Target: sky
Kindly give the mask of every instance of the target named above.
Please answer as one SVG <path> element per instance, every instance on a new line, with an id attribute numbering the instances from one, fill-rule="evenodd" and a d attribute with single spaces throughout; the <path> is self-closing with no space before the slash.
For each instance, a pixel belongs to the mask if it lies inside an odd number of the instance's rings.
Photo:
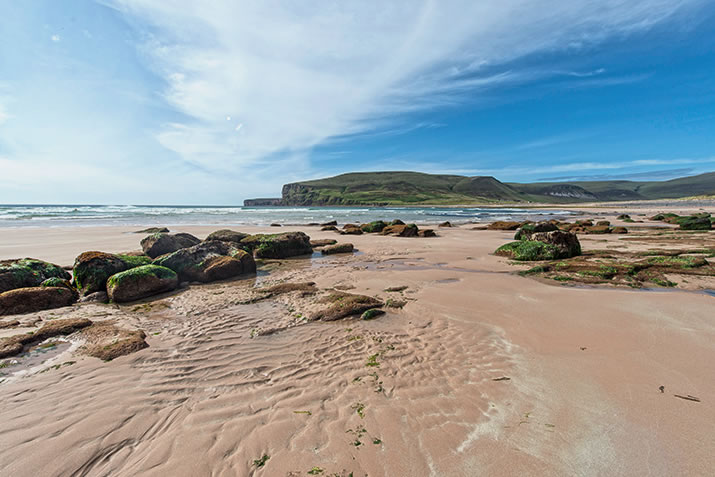
<path id="1" fill-rule="evenodd" d="M 51 0 L 0 0 L 0 203 L 149 204 L 235 205 L 250 197 L 276 197 L 285 183 L 359 171 L 402 170 L 465 175 L 490 175 L 504 181 L 631 179 L 662 180 L 715 170 L 715 8 L 710 0 L 380 0 L 307 2 L 272 0 L 79 0 L 65 3 Z"/>

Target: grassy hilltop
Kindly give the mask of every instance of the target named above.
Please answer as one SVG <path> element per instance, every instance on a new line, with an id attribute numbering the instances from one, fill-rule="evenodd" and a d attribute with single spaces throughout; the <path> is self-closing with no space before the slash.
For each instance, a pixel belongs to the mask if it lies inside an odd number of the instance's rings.
<path id="1" fill-rule="evenodd" d="M 524 184 L 518 183 L 503 183 L 493 177 L 482 176 L 470 177 L 455 175 L 441 175 L 399 171 L 395 172 L 350 173 L 328 178 L 283 185 L 281 205 L 426 205 L 487 204 L 510 202 L 535 202 L 554 203 L 656 199 L 715 194 L 715 172 L 665 181 L 636 182 L 630 181 L 549 182 Z M 245 205 L 264 205 L 247 200 Z"/>

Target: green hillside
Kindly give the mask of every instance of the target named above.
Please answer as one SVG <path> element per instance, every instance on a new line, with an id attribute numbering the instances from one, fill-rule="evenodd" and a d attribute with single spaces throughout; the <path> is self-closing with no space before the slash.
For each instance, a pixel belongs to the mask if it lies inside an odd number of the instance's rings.
<path id="1" fill-rule="evenodd" d="M 393 171 L 389 172 L 350 173 L 328 178 L 283 185 L 282 199 L 263 199 L 286 205 L 426 205 L 489 204 L 525 202 L 566 203 L 600 201 L 640 200 L 715 194 L 715 172 L 660 182 L 612 181 L 517 183 L 503 183 L 492 177 L 468 177 L 456 175 L 437 175 L 414 172 Z M 247 200 L 245 205 L 263 205 L 258 201 Z"/>

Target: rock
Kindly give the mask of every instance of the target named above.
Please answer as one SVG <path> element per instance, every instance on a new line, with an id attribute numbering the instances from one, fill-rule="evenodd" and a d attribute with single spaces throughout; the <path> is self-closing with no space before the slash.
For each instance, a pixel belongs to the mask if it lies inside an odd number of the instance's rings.
<path id="1" fill-rule="evenodd" d="M 583 219 L 585 220 L 578 220 L 577 219 L 576 224 L 583 227 L 588 227 L 593 226 L 593 224 L 592 220 L 588 219 Z"/>
<path id="2" fill-rule="evenodd" d="M 244 233 L 227 229 L 221 229 L 213 232 L 206 237 L 205 241 L 214 241 L 214 240 L 230 242 L 239 243 L 245 238 L 249 236 L 249 234 Z"/>
<path id="3" fill-rule="evenodd" d="M 154 260 L 153 264 L 169 268 L 178 274 L 180 281 L 208 282 L 213 280 L 229 278 L 243 274 L 255 273 L 256 265 L 252 256 L 233 243 L 220 241 L 208 241 L 162 256 Z M 216 257 L 228 257 L 237 261 L 223 260 L 217 260 Z"/>
<path id="4" fill-rule="evenodd" d="M 71 278 L 70 274 L 61 267 L 51 263 L 31 258 L 22 258 L 24 259 L 6 260 L 0 261 L 0 293 L 17 288 L 33 287 L 38 286 L 44 281 L 50 278 L 69 279 Z"/>
<path id="5" fill-rule="evenodd" d="M 506 221 L 497 221 L 488 225 L 487 228 L 489 230 L 515 230 L 522 226 L 522 222 Z"/>
<path id="6" fill-rule="evenodd" d="M 384 310 L 377 308 L 372 308 L 362 313 L 361 318 L 363 320 L 371 320 L 386 313 Z"/>
<path id="7" fill-rule="evenodd" d="M 558 248 L 550 244 L 537 241 L 522 240 L 520 241 L 512 242 L 499 247 L 495 252 L 496 255 L 503 256 L 519 261 L 553 260 L 559 258 L 559 252 Z"/>
<path id="8" fill-rule="evenodd" d="M 383 290 L 386 292 L 401 292 L 409 288 L 405 285 L 402 286 L 399 286 L 389 287 Z"/>
<path id="9" fill-rule="evenodd" d="M 684 217 L 680 217 L 677 221 L 681 230 L 712 230 L 712 222 L 709 214 L 701 214 L 699 215 L 695 215 Z"/>
<path id="10" fill-rule="evenodd" d="M 337 243 L 337 240 L 333 239 L 320 239 L 318 240 L 311 240 L 310 243 L 313 248 L 316 248 L 325 246 L 329 245 L 333 245 Z"/>
<path id="11" fill-rule="evenodd" d="M 338 228 L 335 226 L 324 226 L 319 230 L 324 231 L 338 231 Z"/>
<path id="12" fill-rule="evenodd" d="M 134 232 L 135 233 L 153 234 L 160 233 L 168 233 L 169 229 L 165 227 L 152 227 Z"/>
<path id="13" fill-rule="evenodd" d="M 534 233 L 547 232 L 552 231 L 559 230 L 558 226 L 550 222 L 535 223 L 537 224 L 529 223 L 523 224 L 517 231 L 514 238 L 516 240 L 530 240 L 530 236 Z"/>
<path id="14" fill-rule="evenodd" d="M 578 238 L 575 234 L 558 230 L 554 231 L 544 232 L 537 232 L 531 235 L 530 240 L 546 243 L 557 247 L 559 251 L 559 256 L 556 258 L 568 258 L 581 255 L 581 247 Z"/>
<path id="15" fill-rule="evenodd" d="M 0 321 L 0 329 L 5 329 L 19 326 L 20 322 L 17 320 L 3 320 L 5 321 Z"/>
<path id="16" fill-rule="evenodd" d="M 312 295 L 318 292 L 318 288 L 316 287 L 314 282 L 300 282 L 296 283 L 282 283 L 261 289 L 259 291 L 270 294 L 268 296 L 278 295 L 298 291 L 303 296 Z"/>
<path id="17" fill-rule="evenodd" d="M 326 309 L 319 311 L 313 315 L 313 320 L 332 321 L 352 315 L 361 314 L 370 309 L 383 306 L 382 302 L 374 297 L 350 294 L 342 292 L 336 292 L 325 297 L 319 302 L 331 304 Z"/>
<path id="18" fill-rule="evenodd" d="M 399 225 L 405 225 L 405 223 L 399 219 L 396 219 L 389 223 L 391 224 L 388 224 L 392 226 Z"/>
<path id="19" fill-rule="evenodd" d="M 320 226 L 326 227 L 329 226 L 337 226 L 338 224 L 339 223 L 335 220 L 331 221 L 320 224 Z"/>
<path id="20" fill-rule="evenodd" d="M 627 214 L 622 214 L 617 216 L 617 220 L 627 220 L 631 219 L 631 216 Z"/>
<path id="21" fill-rule="evenodd" d="M 393 308 L 400 309 L 407 305 L 407 301 L 405 300 L 388 299 L 385 303 L 385 306 L 389 308 Z"/>
<path id="22" fill-rule="evenodd" d="M 609 226 L 611 225 L 610 221 L 606 220 L 601 220 L 603 221 L 598 221 L 596 224 L 596 226 Z"/>
<path id="23" fill-rule="evenodd" d="M 323 255 L 335 254 L 348 253 L 352 253 L 354 249 L 353 244 L 349 243 L 342 243 L 328 246 L 321 251 Z"/>
<path id="24" fill-rule="evenodd" d="M 627 234 L 628 232 L 627 227 L 617 226 L 612 228 L 611 233 L 616 234 Z"/>
<path id="25" fill-rule="evenodd" d="M 105 361 L 110 361 L 119 357 L 147 348 L 146 335 L 142 330 L 128 330 L 119 328 L 110 322 L 104 321 L 83 329 L 80 334 L 85 339 L 86 343 L 81 349 L 84 354 L 101 359 Z"/>
<path id="26" fill-rule="evenodd" d="M 130 268 L 128 264 L 123 259 L 116 255 L 97 251 L 91 251 L 89 252 L 84 252 L 75 259 L 73 270 L 73 274 L 74 284 L 83 296 L 98 291 L 106 291 L 106 282 L 109 277 Z"/>
<path id="27" fill-rule="evenodd" d="M 101 292 L 96 292 L 88 294 L 83 297 L 78 301 L 81 303 L 108 303 L 109 299 L 107 292 L 103 291 L 99 291 Z"/>
<path id="28" fill-rule="evenodd" d="M 423 229 L 418 231 L 418 236 L 421 237 L 427 238 L 432 237 L 437 237 L 437 234 L 431 229 Z"/>
<path id="29" fill-rule="evenodd" d="M 198 238 L 190 234 L 184 233 L 171 234 L 161 233 L 156 233 L 148 236 L 141 240 L 141 245 L 144 253 L 153 259 L 161 255 L 171 253 L 181 249 L 193 246 L 201 242 Z"/>
<path id="30" fill-rule="evenodd" d="M 419 231 L 418 227 L 414 224 L 406 225 L 391 225 L 385 228 L 381 233 L 383 235 L 393 235 L 403 237 L 414 237 L 418 236 Z"/>
<path id="31" fill-rule="evenodd" d="M 83 328 L 89 327 L 92 323 L 90 320 L 82 318 L 74 318 L 72 319 L 60 319 L 49 321 L 38 330 L 31 334 L 25 333 L 0 339 L 0 359 L 19 354 L 22 352 L 25 346 L 31 343 L 38 343 L 52 337 L 59 336 L 68 335 Z M 49 288 L 44 289 L 49 291 Z"/>
<path id="32" fill-rule="evenodd" d="M 611 233 L 611 229 L 609 226 L 601 225 L 597 225 L 595 226 L 588 226 L 584 229 L 587 234 L 607 234 Z"/>
<path id="33" fill-rule="evenodd" d="M 174 271 L 168 268 L 155 265 L 144 265 L 121 272 L 111 276 L 107 281 L 107 292 L 110 299 L 115 302 L 124 302 L 133 301 L 153 295 L 173 290 L 178 286 L 178 276 Z"/>
<path id="34" fill-rule="evenodd" d="M 451 222 L 447 221 L 444 222 L 439 224 L 439 227 L 451 228 L 452 226 Z"/>
<path id="35" fill-rule="evenodd" d="M 313 250 L 310 244 L 310 239 L 304 232 L 286 232 L 284 233 L 266 235 L 262 234 L 254 235 L 247 237 L 241 241 L 241 246 L 249 250 L 258 258 L 269 258 L 278 259 L 296 256 L 312 254 Z"/>
<path id="36" fill-rule="evenodd" d="M 280 227 L 283 225 L 276 223 L 271 223 L 270 226 L 273 227 Z"/>
<path id="37" fill-rule="evenodd" d="M 341 236 L 342 235 L 362 235 L 363 231 L 360 227 L 356 226 L 351 226 L 353 227 L 347 227 L 340 231 Z"/>
<path id="38" fill-rule="evenodd" d="M 39 285 L 42 287 L 60 287 L 68 289 L 72 293 L 74 297 L 75 301 L 79 298 L 78 292 L 70 282 L 69 280 L 54 277 L 48 279 L 44 281 Z"/>
<path id="39" fill-rule="evenodd" d="M 381 220 L 377 220 L 379 221 L 374 221 L 369 223 L 363 224 L 360 227 L 361 230 L 366 233 L 378 233 L 382 231 L 388 224 Z"/>
<path id="40" fill-rule="evenodd" d="M 68 289 L 63 287 L 29 287 L 15 289 L 0 293 L 0 315 L 5 315 L 29 313 L 66 306 L 69 306 L 76 301 L 76 295 Z"/>

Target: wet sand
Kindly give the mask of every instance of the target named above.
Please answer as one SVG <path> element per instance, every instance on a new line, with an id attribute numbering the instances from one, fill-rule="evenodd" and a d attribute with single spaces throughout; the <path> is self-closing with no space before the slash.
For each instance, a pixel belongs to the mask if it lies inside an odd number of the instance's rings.
<path id="1" fill-rule="evenodd" d="M 129 305 L 78 305 L 18 317 L 26 325 L 39 318 L 86 317 L 146 331 L 149 348 L 107 363 L 62 349 L 48 362 L 17 371 L 9 366 L 0 389 L 0 475 L 341 475 L 368 476 L 581 475 L 710 475 L 715 465 L 715 371 L 714 298 L 704 293 L 679 290 L 648 291 L 597 287 L 567 287 L 516 275 L 523 268 L 491 253 L 512 238 L 513 232 L 475 230 L 466 225 L 438 231 L 438 238 L 416 239 L 369 235 L 341 236 L 312 227 L 266 228 L 262 231 L 303 230 L 315 239 L 334 238 L 355 244 L 358 254 L 285 260 L 264 267 L 257 277 L 198 286 Z M 137 249 L 142 235 L 125 228 L 101 227 L 76 229 L 2 229 L 1 257 L 33 256 L 68 266 L 79 252 L 92 249 L 115 252 Z M 290 294 L 245 305 L 255 288 L 286 281 L 314 281 L 322 289 L 336 288 L 408 303 L 371 322 L 351 319 L 327 323 L 302 320 L 315 310 L 315 298 Z M 618 247 L 644 250 L 654 245 L 625 239 L 630 236 L 581 236 L 583 249 Z M 184 227 L 180 230 L 203 237 L 216 227 Z M 698 396 L 700 402 L 682 400 L 673 394 Z M 5 337 L 31 327 L 0 330 Z M 392 286 L 408 286 L 403 292 L 384 292 Z M 253 464 L 268 455 L 263 466 Z"/>

